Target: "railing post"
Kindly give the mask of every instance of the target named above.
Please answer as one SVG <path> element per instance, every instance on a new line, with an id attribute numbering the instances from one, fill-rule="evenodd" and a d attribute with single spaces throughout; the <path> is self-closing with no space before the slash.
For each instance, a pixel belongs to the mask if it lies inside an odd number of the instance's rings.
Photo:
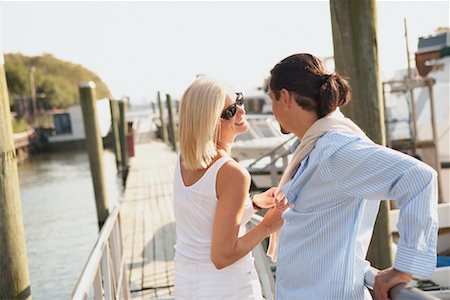
<path id="1" fill-rule="evenodd" d="M 165 143 L 169 142 L 168 141 L 168 136 L 166 124 L 164 118 L 164 111 L 160 95 L 160 93 L 158 90 L 157 97 L 159 110 L 161 127 L 161 140 Z"/>
<path id="2" fill-rule="evenodd" d="M 110 241 L 109 246 L 110 244 L 110 250 L 112 262 L 112 267 L 114 276 L 114 280 L 113 285 L 115 290 L 116 296 L 119 295 L 120 277 L 121 265 L 120 244 L 120 240 L 119 242 L 120 235 L 118 231 L 120 230 L 119 227 L 118 223 L 116 223 L 111 233 Z"/>
<path id="3" fill-rule="evenodd" d="M 96 273 L 94 279 L 93 285 L 94 293 L 94 299 L 97 300 L 103 300 L 103 296 L 102 298 L 103 292 L 102 277 L 101 273 L 101 269 L 99 268 Z M 80 299 L 75 299 L 78 300 Z M 74 298 L 73 300 L 75 300 Z M 86 298 L 87 300 L 87 297 Z"/>
<path id="4" fill-rule="evenodd" d="M 126 178 L 128 174 L 128 160 L 127 141 L 127 137 L 128 127 L 126 115 L 127 109 L 127 104 L 125 99 L 121 99 L 123 100 L 119 102 L 119 116 L 120 114 L 119 123 L 119 134 L 121 149 L 122 174 L 122 182 L 125 187 L 126 179 Z"/>
<path id="5" fill-rule="evenodd" d="M 124 259 L 125 261 L 125 256 L 124 245 L 122 235 L 122 225 L 120 215 L 120 213 L 117 220 L 118 228 L 118 237 L 120 253 L 120 263 L 122 267 L 121 278 L 121 280 L 119 277 L 119 282 L 122 281 L 121 286 L 121 290 L 123 295 L 122 299 L 127 300 L 131 299 L 130 298 L 130 292 L 127 273 L 127 269 Z"/>
<path id="6" fill-rule="evenodd" d="M 14 145 L 10 113 L 9 100 L 3 58 L 3 53 L 0 52 L 0 299 L 31 299 L 30 283 L 28 271 L 23 221 L 19 189 L 19 184 L 16 153 Z"/>
<path id="7" fill-rule="evenodd" d="M 269 265 L 265 251 L 261 243 L 255 247 L 252 251 L 255 261 L 255 266 L 261 285 L 263 295 L 266 300 L 274 300 L 275 283 L 273 275 L 271 269 Z M 247 225 L 247 229 L 251 229 L 261 222 L 263 218 L 258 215 L 254 215 L 250 221 Z"/>
<path id="8" fill-rule="evenodd" d="M 177 143 L 176 124 L 174 115 L 173 110 L 173 105 L 171 97 L 169 94 L 166 94 L 167 108 L 168 112 L 169 124 L 168 128 L 169 130 L 169 139 L 172 145 L 172 147 L 173 151 L 177 152 L 178 150 Z"/>
<path id="9" fill-rule="evenodd" d="M 118 172 L 120 171 L 121 167 L 121 163 L 122 159 L 121 154 L 121 150 L 119 132 L 119 112 L 118 101 L 110 98 L 111 125 L 113 136 L 113 142 L 116 161 L 116 167 Z"/>
<path id="10" fill-rule="evenodd" d="M 88 153 L 94 189 L 99 227 L 101 229 L 108 216 L 109 212 L 108 213 L 109 206 L 107 197 L 106 186 L 104 178 L 103 155 L 103 145 L 100 133 L 96 106 L 95 83 L 91 81 L 80 85 L 79 89 L 80 95 L 80 102 L 82 110 L 85 131 L 86 139 L 86 146 Z"/>
<path id="11" fill-rule="evenodd" d="M 267 263 L 266 254 L 261 243 L 253 249 L 253 253 L 255 260 L 255 267 L 257 271 L 261 285 L 262 290 L 265 300 L 273 300 L 274 298 L 273 293 L 275 289 L 275 282 L 269 264 Z"/>

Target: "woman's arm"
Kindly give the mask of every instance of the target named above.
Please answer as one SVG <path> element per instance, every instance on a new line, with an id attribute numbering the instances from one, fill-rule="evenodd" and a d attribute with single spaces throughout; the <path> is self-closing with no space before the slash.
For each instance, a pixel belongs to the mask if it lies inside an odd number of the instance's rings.
<path id="1" fill-rule="evenodd" d="M 211 255 L 211 259 L 218 270 L 232 264 L 247 254 L 266 237 L 275 230 L 280 228 L 283 222 L 282 215 L 281 215 L 285 208 L 272 208 L 266 214 L 263 221 L 243 236 L 238 238 L 240 223 L 243 215 L 245 202 L 248 195 L 250 184 L 250 177 L 248 173 L 234 161 L 230 161 L 223 166 L 218 172 L 216 186 L 216 191 L 218 200 L 214 222 L 212 238 Z"/>

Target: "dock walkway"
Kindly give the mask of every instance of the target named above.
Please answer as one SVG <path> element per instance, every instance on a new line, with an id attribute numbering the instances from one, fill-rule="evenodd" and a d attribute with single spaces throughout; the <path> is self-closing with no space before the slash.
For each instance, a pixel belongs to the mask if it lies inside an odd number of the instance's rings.
<path id="1" fill-rule="evenodd" d="M 128 269 L 129 283 L 132 299 L 173 299 L 174 283 L 174 265 L 175 223 L 173 211 L 173 195 L 172 190 L 173 172 L 176 161 L 176 154 L 165 144 L 150 137 L 139 137 L 135 147 L 135 157 L 131 159 L 129 172 L 121 210 L 121 220 L 126 262 Z"/>

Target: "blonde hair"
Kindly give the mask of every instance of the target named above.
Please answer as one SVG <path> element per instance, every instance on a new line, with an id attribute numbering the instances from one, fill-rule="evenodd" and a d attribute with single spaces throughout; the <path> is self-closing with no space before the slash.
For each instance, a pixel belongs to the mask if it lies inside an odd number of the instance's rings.
<path id="1" fill-rule="evenodd" d="M 180 101 L 179 116 L 179 132 L 180 154 L 183 160 L 183 164 L 186 169 L 194 170 L 207 168 L 211 163 L 217 154 L 216 146 L 220 127 L 220 116 L 226 100 L 227 92 L 227 86 L 220 82 L 205 78 L 198 78 L 187 89 L 184 93 Z"/>

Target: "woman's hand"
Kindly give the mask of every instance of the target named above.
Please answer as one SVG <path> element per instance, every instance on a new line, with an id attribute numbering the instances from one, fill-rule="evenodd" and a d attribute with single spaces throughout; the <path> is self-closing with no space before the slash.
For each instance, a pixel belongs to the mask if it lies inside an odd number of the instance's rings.
<path id="1" fill-rule="evenodd" d="M 270 208 L 264 216 L 264 218 L 261 222 L 262 225 L 266 227 L 268 235 L 274 232 L 279 230 L 282 226 L 284 222 L 284 220 L 282 216 L 282 214 L 289 206 L 286 201 L 286 203 L 282 204 L 278 204 L 274 207 Z"/>
<path id="2" fill-rule="evenodd" d="M 270 208 L 276 205 L 276 201 L 275 192 L 277 188 L 276 187 L 272 187 L 264 192 L 256 195 L 252 196 L 252 201 L 257 207 L 262 208 Z"/>

